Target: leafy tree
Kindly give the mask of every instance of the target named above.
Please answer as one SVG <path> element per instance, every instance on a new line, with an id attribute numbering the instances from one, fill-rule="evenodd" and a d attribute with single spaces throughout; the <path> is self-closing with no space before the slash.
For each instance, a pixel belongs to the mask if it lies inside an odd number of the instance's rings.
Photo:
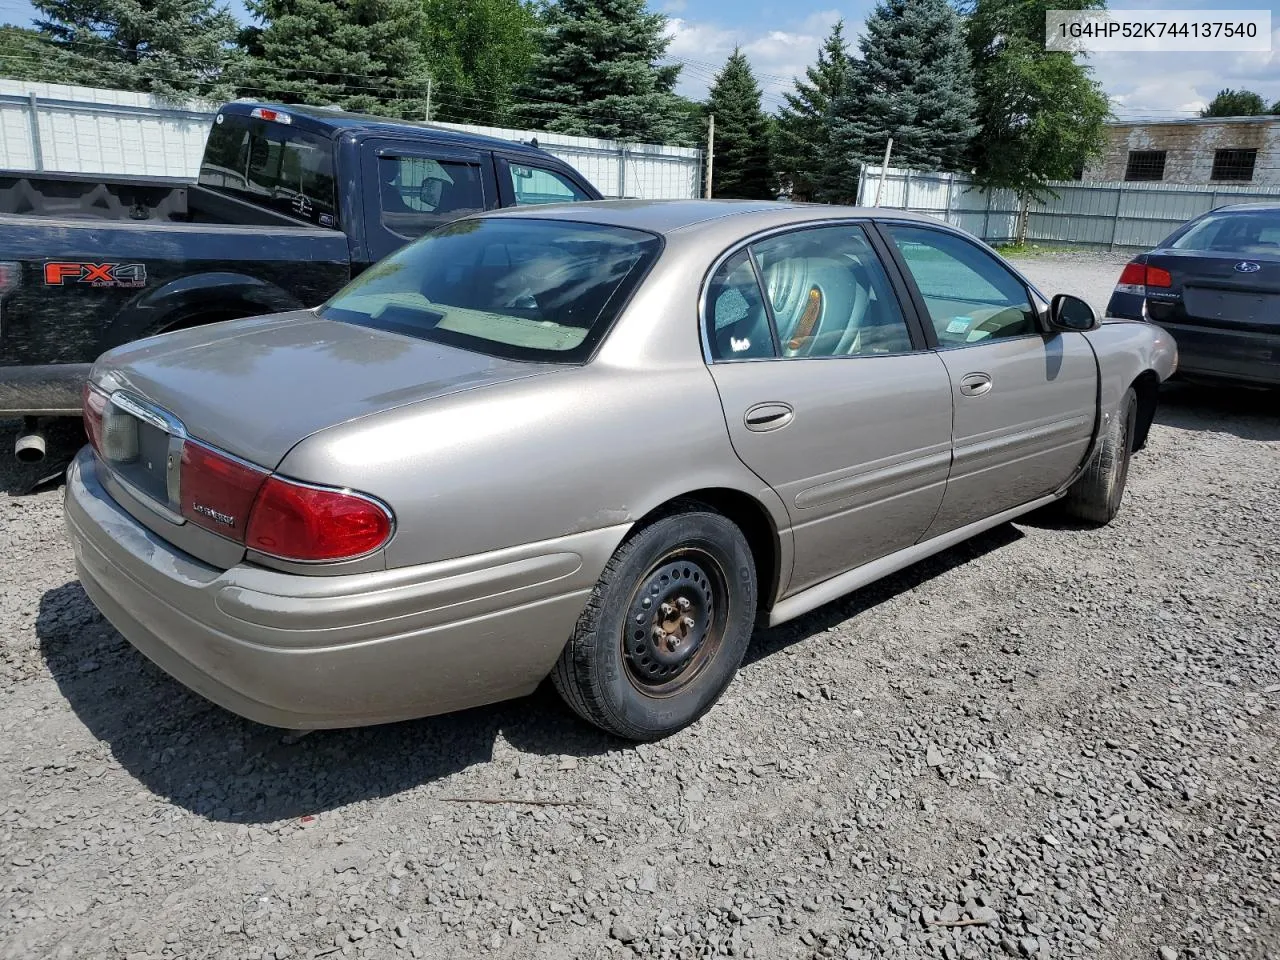
<path id="1" fill-rule="evenodd" d="M 543 9 L 537 34 L 537 50 L 527 83 L 520 90 L 519 116 L 528 125 L 568 134 L 658 143 L 687 143 L 687 116 L 672 92 L 680 66 L 658 64 L 668 45 L 665 15 L 647 12 L 645 0 L 556 0 Z"/>
<path id="2" fill-rule="evenodd" d="M 1259 94 L 1246 90 L 1235 90 L 1228 88 L 1219 91 L 1207 107 L 1200 111 L 1200 117 L 1231 117 L 1264 115 L 1268 113 L 1265 102 Z"/>
<path id="3" fill-rule="evenodd" d="M 63 54 L 59 61 L 65 72 L 58 79 L 65 82 L 146 92 L 174 100 L 196 95 L 222 99 L 231 92 L 223 72 L 230 64 L 237 23 L 225 6 L 216 5 L 213 0 L 35 0 L 37 29 Z"/>
<path id="4" fill-rule="evenodd" d="M 893 138 L 893 165 L 931 170 L 960 168 L 977 127 L 972 72 L 959 17 L 946 0 L 882 0 L 866 23 L 866 32 L 858 39 L 862 58 L 855 63 L 844 89 L 831 105 L 831 161 L 826 176 L 833 182 L 854 184 L 858 162 L 879 162 L 888 139 Z"/>
<path id="5" fill-rule="evenodd" d="M 248 0 L 247 6 L 259 24 L 245 30 L 240 41 L 250 55 L 241 86 L 244 95 L 288 103 L 305 103 L 414 119 L 424 119 L 427 69 L 420 41 L 425 27 L 421 0 Z"/>
<path id="6" fill-rule="evenodd" d="M 844 199 L 847 192 L 842 178 L 831 179 L 826 176 L 831 145 L 828 118 L 832 102 L 843 93 L 851 67 L 847 43 L 844 36 L 844 22 L 838 20 L 819 49 L 816 63 L 806 68 L 806 80 L 795 79 L 795 91 L 782 94 L 786 102 L 777 115 L 776 162 L 783 178 L 790 181 L 795 198 L 828 201 Z"/>
<path id="7" fill-rule="evenodd" d="M 715 117 L 715 133 L 713 167 L 713 196 L 724 198 L 766 199 L 773 196 L 769 128 L 761 106 L 761 93 L 745 55 L 737 47 L 715 78 L 708 97 L 707 111 Z"/>
<path id="8" fill-rule="evenodd" d="M 1279 100 L 1272 104 L 1268 111 L 1267 110 L 1268 115 L 1280 115 L 1280 100 Z"/>
<path id="9" fill-rule="evenodd" d="M 509 116 L 515 87 L 524 80 L 532 64 L 535 46 L 533 33 L 537 23 L 533 8 L 522 0 L 424 0 L 423 48 L 434 84 L 432 119 L 490 124 L 519 123 L 519 119 Z"/>
<path id="10" fill-rule="evenodd" d="M 989 186 L 1014 188 L 1025 194 L 1042 194 L 1048 180 L 1069 179 L 1102 147 L 1105 122 L 1111 114 L 1107 97 L 1092 76 L 1090 68 L 1070 53 L 1044 50 L 1045 13 L 1050 9 L 1088 10 L 1105 8 L 1105 0 L 973 0 L 967 23 L 967 38 L 975 67 L 980 133 L 974 140 L 970 157 L 979 181 Z"/>

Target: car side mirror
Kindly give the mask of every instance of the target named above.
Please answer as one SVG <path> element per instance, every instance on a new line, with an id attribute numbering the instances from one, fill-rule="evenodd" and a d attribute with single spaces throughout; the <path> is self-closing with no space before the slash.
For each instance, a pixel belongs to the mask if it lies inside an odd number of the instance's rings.
<path id="1" fill-rule="evenodd" d="M 1053 331 L 1064 332 L 1085 332 L 1097 329 L 1099 322 L 1094 310 L 1084 299 L 1068 294 L 1057 294 L 1052 299 L 1049 314 L 1049 326 Z"/>

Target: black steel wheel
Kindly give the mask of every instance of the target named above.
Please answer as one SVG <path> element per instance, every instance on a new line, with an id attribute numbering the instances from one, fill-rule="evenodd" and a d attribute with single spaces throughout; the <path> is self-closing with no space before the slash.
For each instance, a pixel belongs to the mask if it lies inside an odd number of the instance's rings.
<path id="1" fill-rule="evenodd" d="M 565 701 L 585 719 L 618 736 L 640 741 L 661 738 L 695 721 L 714 704 L 733 677 L 749 642 L 756 608 L 756 581 L 754 561 L 742 532 L 724 516 L 699 508 L 663 515 L 628 538 L 609 561 L 551 677 Z"/>

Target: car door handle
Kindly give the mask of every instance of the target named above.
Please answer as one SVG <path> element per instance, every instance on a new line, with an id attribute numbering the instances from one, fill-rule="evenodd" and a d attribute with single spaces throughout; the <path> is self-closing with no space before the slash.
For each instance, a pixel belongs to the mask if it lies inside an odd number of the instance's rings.
<path id="1" fill-rule="evenodd" d="M 972 397 L 982 396 L 990 391 L 993 385 L 991 377 L 984 373 L 971 373 L 961 378 L 960 382 L 959 391 L 962 395 Z"/>
<path id="2" fill-rule="evenodd" d="M 779 402 L 768 402 L 755 405 L 747 410 L 744 417 L 745 424 L 748 430 L 759 432 L 763 432 L 781 428 L 791 422 L 794 417 L 794 411 L 790 405 Z"/>

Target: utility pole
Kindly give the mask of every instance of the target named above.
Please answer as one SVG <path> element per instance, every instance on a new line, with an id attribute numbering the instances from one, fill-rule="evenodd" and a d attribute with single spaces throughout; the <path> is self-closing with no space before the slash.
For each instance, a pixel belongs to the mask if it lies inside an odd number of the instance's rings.
<path id="1" fill-rule="evenodd" d="M 893 143 L 893 139 L 889 138 L 887 142 L 886 149 L 878 183 L 874 206 L 879 207 L 883 188 L 885 181 L 888 165 L 890 160 Z"/>
<path id="2" fill-rule="evenodd" d="M 714 114 L 710 114 L 708 118 L 708 127 L 706 159 L 706 169 L 705 198 L 712 198 L 713 169 L 714 141 L 715 130 Z"/>
<path id="3" fill-rule="evenodd" d="M 432 90 L 432 79 L 429 75 L 426 82 L 426 91 L 425 120 L 429 122 L 431 118 Z"/>

